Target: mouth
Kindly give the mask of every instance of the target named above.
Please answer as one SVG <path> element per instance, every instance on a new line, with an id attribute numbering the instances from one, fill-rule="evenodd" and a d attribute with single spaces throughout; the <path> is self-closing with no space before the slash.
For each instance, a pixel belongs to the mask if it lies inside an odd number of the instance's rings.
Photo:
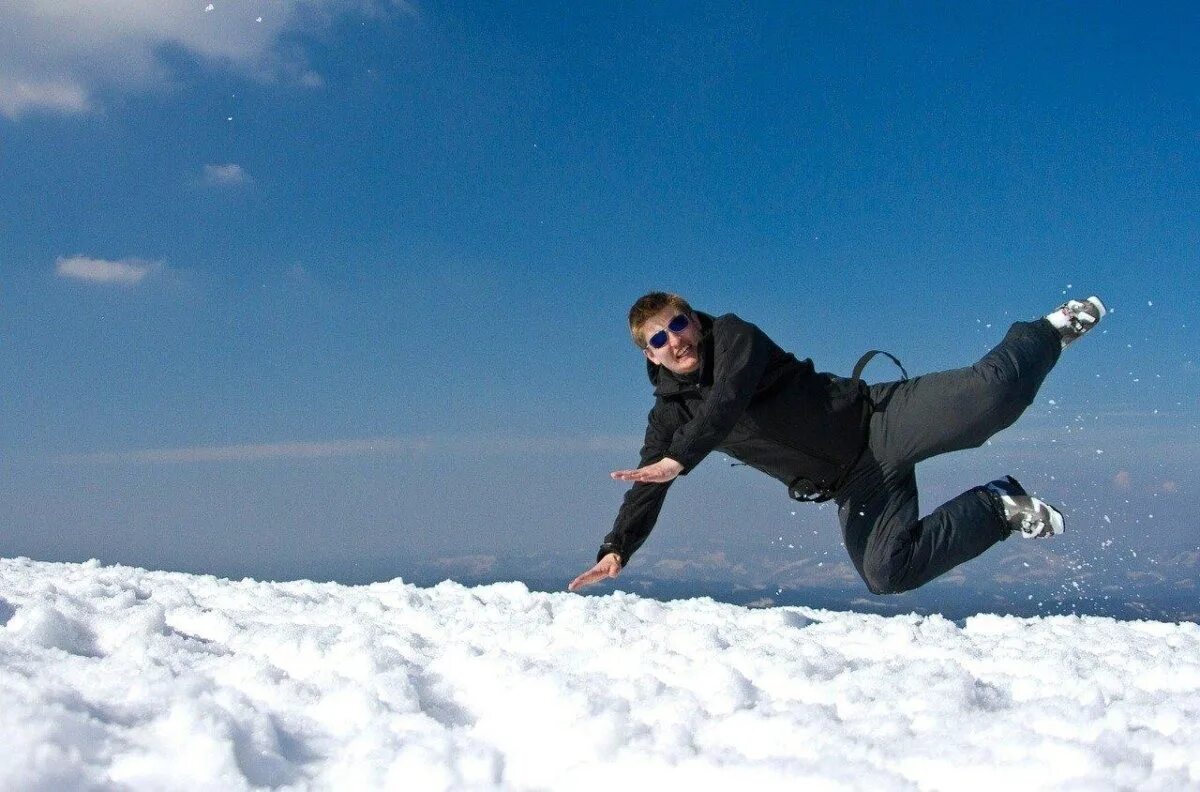
<path id="1" fill-rule="evenodd" d="M 676 351 L 675 356 L 677 360 L 681 360 L 692 356 L 693 350 L 692 346 L 685 346 Z"/>

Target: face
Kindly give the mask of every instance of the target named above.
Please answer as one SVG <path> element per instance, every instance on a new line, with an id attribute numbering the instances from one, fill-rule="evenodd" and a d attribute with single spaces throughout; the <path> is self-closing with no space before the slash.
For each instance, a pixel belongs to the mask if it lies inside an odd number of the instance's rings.
<path id="1" fill-rule="evenodd" d="M 678 311 L 668 307 L 651 317 L 641 328 L 642 339 L 647 340 L 660 331 L 665 331 L 668 343 L 657 349 L 647 345 L 643 351 L 648 360 L 678 374 L 692 374 L 700 367 L 700 328 L 698 317 L 693 313 L 688 315 L 688 326 L 678 333 L 670 331 L 667 326 L 673 318 L 678 315 Z"/>

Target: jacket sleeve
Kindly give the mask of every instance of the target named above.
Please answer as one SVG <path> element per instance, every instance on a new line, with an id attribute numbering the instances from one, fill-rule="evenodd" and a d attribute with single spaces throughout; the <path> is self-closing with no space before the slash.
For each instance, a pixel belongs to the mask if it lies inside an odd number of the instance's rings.
<path id="1" fill-rule="evenodd" d="M 635 483 L 626 493 L 612 530 L 605 538 L 597 555 L 597 561 L 612 552 L 620 554 L 622 566 L 627 564 L 633 553 L 645 542 L 655 525 L 671 482 L 663 483 Z M 686 420 L 680 407 L 660 399 L 649 413 L 644 443 L 641 451 L 639 468 L 661 460 L 678 428 Z"/>
<path id="2" fill-rule="evenodd" d="M 685 473 L 689 472 L 724 440 L 742 415 L 755 393 L 770 359 L 771 342 L 756 326 L 731 315 L 720 318 L 721 326 L 713 331 L 713 383 L 710 391 L 691 420 L 677 430 L 665 454 L 683 465 Z"/>

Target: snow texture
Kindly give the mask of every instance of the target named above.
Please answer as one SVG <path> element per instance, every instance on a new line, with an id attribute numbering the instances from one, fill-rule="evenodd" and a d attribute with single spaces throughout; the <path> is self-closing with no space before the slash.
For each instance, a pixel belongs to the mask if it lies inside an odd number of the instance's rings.
<path id="1" fill-rule="evenodd" d="M 960 626 L 939 616 L 879 616 L 795 608 L 748 609 L 703 599 L 663 603 L 622 593 L 599 597 L 536 593 L 515 582 L 468 588 L 449 582 L 425 589 L 396 581 L 356 587 L 325 583 L 235 581 L 98 564 L 51 564 L 18 559 L 0 562 L 0 789 L 21 789 L 563 789 L 1046 789 L 1200 790 L 1200 627 L 1192 623 L 1126 622 L 1094 617 L 971 617 Z"/>

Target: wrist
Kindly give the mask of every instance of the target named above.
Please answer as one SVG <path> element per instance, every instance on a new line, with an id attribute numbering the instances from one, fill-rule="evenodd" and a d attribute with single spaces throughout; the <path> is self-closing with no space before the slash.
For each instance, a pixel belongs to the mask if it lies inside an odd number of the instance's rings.
<path id="1" fill-rule="evenodd" d="M 623 566 L 624 560 L 622 554 L 617 550 L 615 545 L 610 543 L 605 543 L 600 549 L 596 557 L 596 562 L 601 562 L 610 555 L 615 556 L 618 564 Z"/>

